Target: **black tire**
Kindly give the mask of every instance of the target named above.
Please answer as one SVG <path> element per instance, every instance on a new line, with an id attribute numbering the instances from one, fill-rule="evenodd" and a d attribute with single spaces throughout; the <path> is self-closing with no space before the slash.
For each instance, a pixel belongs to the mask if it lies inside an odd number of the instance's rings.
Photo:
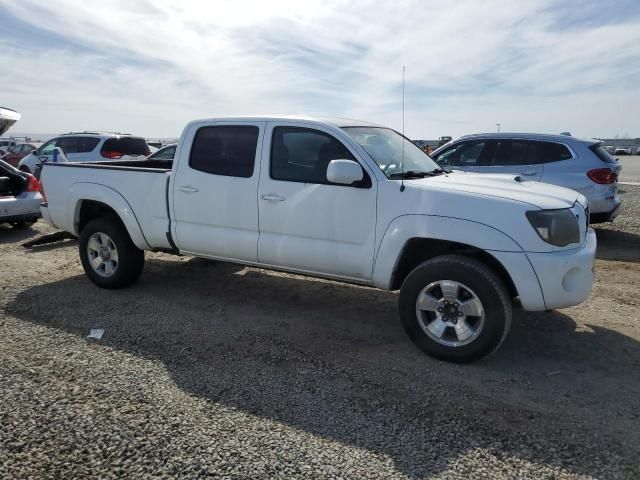
<path id="1" fill-rule="evenodd" d="M 93 219 L 82 229 L 79 239 L 79 249 L 80 259 L 86 274 L 99 287 L 110 289 L 115 289 L 129 286 L 137 281 L 141 274 L 144 266 L 144 251 L 139 249 L 135 246 L 120 219 L 112 216 Z M 88 243 L 92 235 L 99 232 L 107 235 L 117 250 L 118 260 L 113 273 L 108 276 L 100 275 L 91 265 L 88 252 Z"/>
<path id="2" fill-rule="evenodd" d="M 504 283 L 492 270 L 483 263 L 475 259 L 461 255 L 443 255 L 426 261 L 418 266 L 407 276 L 400 291 L 399 302 L 400 317 L 405 330 L 415 345 L 429 355 L 442 360 L 459 363 L 467 363 L 486 357 L 495 351 L 505 339 L 510 328 L 512 316 L 512 303 Z M 431 338 L 422 327 L 418 319 L 417 306 L 418 297 L 423 289 L 434 282 L 449 280 L 460 283 L 472 290 L 481 302 L 484 310 L 484 322 L 476 337 L 467 344 L 455 346 L 444 345 Z"/>

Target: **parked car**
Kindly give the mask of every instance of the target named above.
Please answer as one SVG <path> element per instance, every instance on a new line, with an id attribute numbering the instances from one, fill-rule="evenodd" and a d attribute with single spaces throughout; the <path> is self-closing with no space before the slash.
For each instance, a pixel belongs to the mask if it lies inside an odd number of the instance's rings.
<path id="1" fill-rule="evenodd" d="M 146 158 L 150 159 L 173 160 L 175 155 L 177 144 L 172 144 L 161 148 L 156 151 Z"/>
<path id="2" fill-rule="evenodd" d="M 425 352 L 442 359 L 459 362 L 475 360 L 493 352 L 506 337 L 512 318 L 512 298 L 519 297 L 523 309 L 535 311 L 568 307 L 584 301 L 591 292 L 596 236 L 588 226 L 585 196 L 572 190 L 508 175 L 477 175 L 445 171 L 408 139 L 388 128 L 360 121 L 306 117 L 257 117 L 198 120 L 187 125 L 179 141 L 175 160 L 105 162 L 100 164 L 45 163 L 41 176 L 47 200 L 41 211 L 51 225 L 79 236 L 80 259 L 88 277 L 101 288 L 121 288 L 136 282 L 144 267 L 144 250 L 194 255 L 400 291 L 399 300 L 400 318 L 410 338 Z"/>
<path id="3" fill-rule="evenodd" d="M 8 152 L 10 148 L 16 145 L 16 141 L 11 139 L 0 139 L 0 156 L 4 155 Z"/>
<path id="4" fill-rule="evenodd" d="M 630 155 L 633 153 L 632 152 L 631 148 L 625 147 L 619 147 L 614 149 L 614 155 Z"/>
<path id="5" fill-rule="evenodd" d="M 86 132 L 64 134 L 54 138 L 45 143 L 39 148 L 23 158 L 19 163 L 19 169 L 31 173 L 36 172 L 36 165 L 46 162 L 52 162 L 58 160 L 54 155 L 55 147 L 59 147 L 63 151 L 68 162 L 98 162 L 108 160 L 141 159 L 149 155 L 150 151 L 145 139 L 127 134 Z"/>
<path id="6" fill-rule="evenodd" d="M 553 184 L 573 189 L 585 195 L 588 199 L 591 218 L 591 223 L 613 221 L 618 213 L 621 201 L 617 191 L 619 173 L 621 168 L 618 162 L 601 146 L 601 142 L 560 135 L 521 134 L 513 133 L 489 133 L 463 136 L 435 150 L 432 156 L 443 168 L 479 173 L 495 173 L 517 175 L 521 178 Z"/>
<path id="7" fill-rule="evenodd" d="M 15 227 L 21 227 L 28 226 L 36 222 L 41 215 L 40 210 L 40 206 L 42 199 L 40 192 L 40 183 L 34 176 L 24 172 L 21 172 L 6 162 L 0 160 L 0 223 L 9 223 Z"/>
<path id="8" fill-rule="evenodd" d="M 15 145 L 9 148 L 6 154 L 2 156 L 2 160 L 3 160 L 13 166 L 17 167 L 20 160 L 37 148 L 32 144 L 26 143 Z"/>

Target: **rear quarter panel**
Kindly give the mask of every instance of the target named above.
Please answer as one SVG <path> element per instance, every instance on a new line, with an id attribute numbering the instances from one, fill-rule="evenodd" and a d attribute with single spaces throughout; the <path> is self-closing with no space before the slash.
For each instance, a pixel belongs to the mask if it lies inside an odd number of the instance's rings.
<path id="1" fill-rule="evenodd" d="M 132 169 L 116 169 L 111 167 L 88 166 L 69 164 L 45 165 L 41 178 L 48 205 L 48 210 L 52 223 L 59 228 L 79 236 L 78 224 L 82 200 L 92 200 L 102 202 L 114 209 L 124 223 L 134 243 L 140 248 L 170 248 L 166 235 L 169 220 L 167 214 L 166 191 L 169 172 L 161 171 L 144 171 Z"/>

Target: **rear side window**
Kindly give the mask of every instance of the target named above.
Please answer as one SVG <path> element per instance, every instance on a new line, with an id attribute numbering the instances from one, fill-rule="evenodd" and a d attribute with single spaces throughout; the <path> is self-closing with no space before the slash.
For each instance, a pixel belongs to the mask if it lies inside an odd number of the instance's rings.
<path id="1" fill-rule="evenodd" d="M 84 153 L 93 151 L 100 141 L 98 138 L 86 137 L 63 137 L 57 140 L 57 146 L 62 149 L 65 154 L 76 153 Z"/>
<path id="2" fill-rule="evenodd" d="M 589 147 L 592 152 L 602 161 L 606 163 L 616 163 L 615 158 L 611 156 L 607 150 L 599 144 L 594 144 Z"/>
<path id="3" fill-rule="evenodd" d="M 276 127 L 273 133 L 271 151 L 271 164 L 270 169 L 271 179 L 298 182 L 325 184 L 329 183 L 326 177 L 327 168 L 331 160 L 342 159 L 356 160 L 342 143 L 332 136 L 321 131 L 298 127 Z"/>
<path id="4" fill-rule="evenodd" d="M 568 160 L 572 158 L 572 155 L 568 148 L 564 145 L 552 142 L 538 142 L 544 148 L 542 149 L 543 155 L 543 163 L 549 163 L 559 161 Z"/>
<path id="5" fill-rule="evenodd" d="M 147 156 L 150 152 L 148 146 L 144 138 L 136 137 L 116 137 L 105 140 L 100 153 L 108 158 L 116 158 L 116 155 L 125 156 L 129 155 L 134 156 Z"/>
<path id="6" fill-rule="evenodd" d="M 196 170 L 216 175 L 250 178 L 253 174 L 259 133 L 258 126 L 212 126 L 210 127 L 201 127 L 197 132 L 190 152 L 189 166 Z"/>

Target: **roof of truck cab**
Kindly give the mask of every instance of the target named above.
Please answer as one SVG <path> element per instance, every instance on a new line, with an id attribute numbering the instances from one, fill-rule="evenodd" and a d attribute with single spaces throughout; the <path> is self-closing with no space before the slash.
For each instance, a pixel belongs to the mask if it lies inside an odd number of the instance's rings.
<path id="1" fill-rule="evenodd" d="M 231 121 L 261 122 L 276 121 L 291 121 L 312 123 L 325 124 L 330 124 L 339 127 L 361 126 L 378 127 L 383 127 L 385 126 L 361 120 L 337 117 L 318 116 L 306 115 L 271 115 L 269 116 L 231 116 L 207 118 L 196 120 L 195 123 L 206 122 L 211 122 L 222 121 L 226 122 Z"/>

